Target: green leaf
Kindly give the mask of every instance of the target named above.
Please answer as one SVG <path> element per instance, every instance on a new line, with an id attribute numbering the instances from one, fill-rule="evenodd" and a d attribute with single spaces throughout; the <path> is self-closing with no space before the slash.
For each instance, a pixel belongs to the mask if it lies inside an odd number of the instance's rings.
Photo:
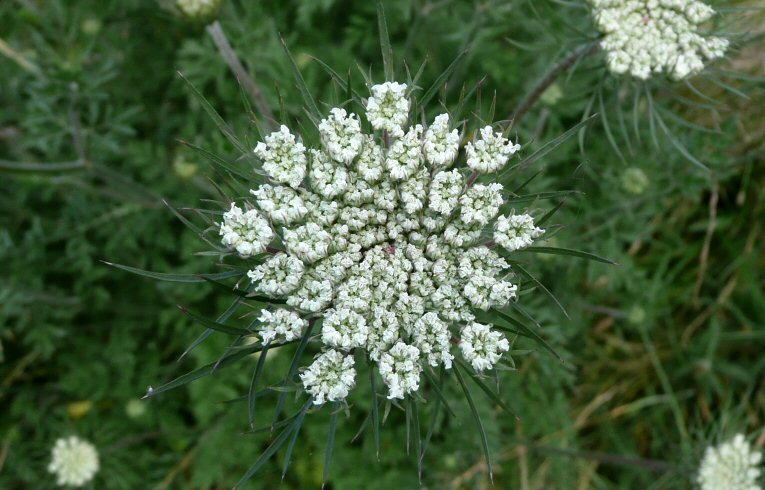
<path id="1" fill-rule="evenodd" d="M 301 357 L 310 338 L 312 331 L 316 324 L 321 322 L 321 320 L 316 320 L 310 322 L 298 345 L 292 360 L 287 376 L 281 386 L 285 386 L 292 380 L 296 373 L 300 362 Z M 277 422 L 286 401 L 287 393 L 281 393 L 278 399 L 273 419 L 273 425 Z"/>
<path id="2" fill-rule="evenodd" d="M 256 388 L 264 367 L 268 352 L 269 346 L 270 345 L 266 344 L 260 354 L 256 368 L 252 378 L 248 395 L 248 400 L 249 422 L 251 427 L 253 427 L 255 415 L 256 398 Z"/>
<path id="3" fill-rule="evenodd" d="M 314 122 L 318 123 L 318 120 L 321 119 L 321 114 L 311 93 L 307 86 L 298 66 L 293 57 L 281 33 L 279 37 L 285 53 L 286 53 L 291 66 L 297 87 L 301 94 L 307 107 L 308 113 L 316 119 Z"/>
<path id="4" fill-rule="evenodd" d="M 419 100 L 418 104 L 422 107 L 427 107 L 431 99 L 435 96 L 458 66 L 461 61 L 466 55 L 468 51 L 467 48 L 460 53 L 444 71 L 438 77 L 430 87 Z"/>
<path id="5" fill-rule="evenodd" d="M 379 408 L 379 403 L 377 395 L 375 377 L 374 370 L 370 368 L 370 381 L 373 400 L 372 414 L 376 456 L 378 461 L 380 460 L 380 431 Z"/>
<path id="6" fill-rule="evenodd" d="M 549 211 L 536 222 L 536 225 L 541 227 L 542 223 L 543 224 L 547 221 L 562 207 L 565 202 L 565 199 L 563 199 L 553 208 Z"/>
<path id="7" fill-rule="evenodd" d="M 247 336 L 253 334 L 249 330 L 231 326 L 216 322 L 205 318 L 190 311 L 186 308 L 178 304 L 178 308 L 186 315 L 195 321 L 205 326 L 210 329 L 233 335 L 242 336 Z"/>
<path id="8" fill-rule="evenodd" d="M 225 279 L 237 277 L 241 277 L 244 273 L 240 271 L 228 271 L 210 274 L 180 274 L 153 272 L 124 265 L 103 261 L 104 264 L 139 275 L 163 281 L 187 283 L 203 283 L 210 279 Z"/>
<path id="9" fill-rule="evenodd" d="M 291 429 L 292 431 L 292 436 L 285 455 L 282 474 L 282 481 L 284 480 L 291 458 L 291 456 L 305 416 L 309 407 L 312 402 L 310 399 L 301 410 Z"/>
<path id="10" fill-rule="evenodd" d="M 418 465 L 418 479 L 421 484 L 422 468 L 422 443 L 417 405 L 417 404 L 411 397 L 409 399 L 410 409 L 412 417 L 413 426 L 413 430 L 415 434 L 415 454 L 417 455 Z"/>
<path id="11" fill-rule="evenodd" d="M 179 71 L 177 73 L 190 88 L 192 92 L 203 108 L 211 118 L 217 127 L 239 152 L 243 155 L 248 154 L 249 150 L 244 145 L 236 135 L 232 128 L 228 125 L 196 87 Z"/>
<path id="12" fill-rule="evenodd" d="M 533 164 L 534 163 L 547 155 L 576 134 L 581 129 L 590 124 L 599 114 L 596 113 L 584 119 L 562 134 L 550 141 L 546 143 L 529 156 L 522 160 L 516 168 L 522 169 Z M 510 170 L 508 168 L 501 172 L 499 177 L 501 177 Z"/>
<path id="13" fill-rule="evenodd" d="M 558 307 L 565 316 L 569 319 L 569 315 L 563 306 L 555 296 L 539 281 L 521 265 L 516 263 L 513 268 L 518 270 L 528 279 L 542 290 Z"/>
<path id="14" fill-rule="evenodd" d="M 337 425 L 337 418 L 339 411 L 338 407 L 339 403 L 334 401 L 330 421 L 329 433 L 323 473 L 322 484 L 323 489 L 327 480 L 334 444 Z"/>
<path id="15" fill-rule="evenodd" d="M 86 169 L 86 165 L 81 160 L 66 162 L 52 162 L 48 163 L 26 162 L 17 162 L 5 160 L 0 160 L 0 170 L 22 172 L 57 172 Z"/>
<path id="16" fill-rule="evenodd" d="M 442 373 L 440 382 L 437 383 L 435 379 L 431 373 L 426 368 L 423 372 L 429 380 L 432 387 L 437 396 L 451 416 L 455 416 L 454 412 L 450 408 L 447 401 L 442 392 L 440 386 L 442 386 L 445 371 L 442 366 Z"/>
<path id="17" fill-rule="evenodd" d="M 531 328 L 530 328 L 518 320 L 499 310 L 493 309 L 491 311 L 497 314 L 501 318 L 517 328 L 527 336 L 536 341 L 561 361 L 564 359 L 552 348 L 552 346 Z M 492 323 L 496 323 L 496 321 L 492 321 Z"/>
<path id="18" fill-rule="evenodd" d="M 472 371 L 464 362 L 458 359 L 455 359 L 456 369 L 461 368 L 476 385 L 487 395 L 489 399 L 518 420 L 520 420 L 516 413 L 495 393 L 480 379 Z"/>
<path id="19" fill-rule="evenodd" d="M 185 385 L 191 382 L 211 374 L 217 369 L 221 369 L 232 364 L 248 355 L 252 354 L 261 350 L 262 346 L 253 345 L 231 354 L 217 361 L 210 363 L 195 370 L 180 376 L 169 382 L 157 388 L 150 388 L 147 393 L 142 399 L 150 398 Z"/>
<path id="20" fill-rule="evenodd" d="M 465 395 L 479 431 L 484 452 L 486 462 L 491 482 L 493 483 L 493 472 L 490 453 L 488 444 L 488 440 L 479 414 L 469 390 L 464 380 L 462 375 L 458 369 L 454 369 L 455 375 Z"/>
<path id="21" fill-rule="evenodd" d="M 377 6 L 377 12 L 379 36 L 384 68 L 385 78 L 388 83 L 394 81 L 393 58 L 393 52 L 389 37 L 383 4 L 380 0 Z"/>
<path id="22" fill-rule="evenodd" d="M 620 265 L 613 261 L 596 255 L 591 253 L 565 248 L 551 247 L 533 246 L 517 250 L 516 252 L 541 253 L 559 255 L 567 255 L 613 265 Z"/>
<path id="23" fill-rule="evenodd" d="M 241 488 L 241 485 L 249 480 L 285 443 L 289 435 L 295 431 L 298 421 L 302 424 L 302 417 L 298 416 L 293 420 L 292 425 L 284 429 L 261 455 L 234 487 L 234 490 Z M 310 399 L 303 407 L 301 410 L 301 415 L 305 413 L 310 405 Z"/>

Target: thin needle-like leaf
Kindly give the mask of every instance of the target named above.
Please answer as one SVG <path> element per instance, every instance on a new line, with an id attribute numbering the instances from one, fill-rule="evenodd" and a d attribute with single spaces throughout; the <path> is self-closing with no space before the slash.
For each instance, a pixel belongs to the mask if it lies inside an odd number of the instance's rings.
<path id="1" fill-rule="evenodd" d="M 469 390 L 459 369 L 454 369 L 455 375 L 466 397 L 472 414 L 477 425 L 483 448 L 488 471 L 490 478 L 493 484 L 493 471 L 491 461 L 491 457 L 487 437 L 481 419 Z"/>
<path id="2" fill-rule="evenodd" d="M 334 402 L 332 409 L 327 446 L 322 482 L 322 490 L 326 484 L 334 446 L 335 436 L 337 425 L 337 418 L 339 411 L 338 406 L 338 402 Z"/>

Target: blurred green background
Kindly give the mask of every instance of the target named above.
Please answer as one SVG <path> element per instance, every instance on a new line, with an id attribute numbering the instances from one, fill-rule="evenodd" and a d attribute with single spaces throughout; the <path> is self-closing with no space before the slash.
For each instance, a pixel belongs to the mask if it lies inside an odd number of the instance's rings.
<path id="1" fill-rule="evenodd" d="M 163 272 L 208 272 L 213 267 L 203 244 L 162 202 L 192 207 L 216 195 L 209 164 L 180 139 L 227 157 L 236 154 L 175 71 L 181 71 L 250 144 L 254 133 L 236 81 L 204 26 L 182 18 L 169 3 L 150 0 L 3 0 L 0 11 L 0 489 L 54 488 L 46 468 L 54 440 L 74 433 L 98 446 L 102 468 L 91 488 L 229 489 L 268 445 L 268 433 L 241 435 L 248 428 L 246 406 L 225 402 L 246 394 L 256 359 L 146 402 L 139 400 L 147 388 L 218 358 L 228 343 L 215 335 L 179 363 L 175 361 L 202 330 L 175 307 L 180 303 L 212 318 L 226 307 L 228 298 L 208 285 L 156 282 L 107 267 L 102 260 Z M 712 75 L 693 79 L 693 85 L 656 83 L 633 108 L 635 85 L 609 80 L 597 55 L 557 82 L 514 131 L 528 154 L 579 122 L 585 112 L 601 112 L 599 120 L 537 164 L 533 190 L 578 190 L 554 217 L 562 226 L 549 240 L 558 246 L 586 250 L 618 261 L 617 267 L 553 255 L 529 264 L 567 310 L 568 318 L 541 294 L 522 298 L 542 325 L 541 335 L 562 355 L 564 363 L 529 342 L 518 347 L 536 349 L 517 361 L 518 371 L 502 374 L 501 393 L 521 419 L 517 421 L 482 397 L 477 398 L 495 461 L 495 488 L 537 489 L 686 488 L 705 445 L 738 431 L 755 434 L 761 447 L 765 441 L 765 178 L 764 69 L 761 11 L 737 9 L 743 2 L 717 2 L 733 21 L 725 30 L 750 29 Z M 427 57 L 421 85 L 428 87 L 462 50 L 470 48 L 442 95 L 455 104 L 461 87 L 480 86 L 485 112 L 496 94 L 496 120 L 503 119 L 549 66 L 594 33 L 583 2 L 541 1 L 385 1 L 394 54 L 414 72 Z M 316 99 L 330 101 L 339 90 L 314 57 L 359 79 L 356 64 L 381 72 L 375 3 L 345 0 L 225 1 L 218 22 L 275 115 L 301 116 L 301 99 L 277 35 L 282 32 Z M 407 456 L 403 418 L 393 414 L 383 430 L 382 459 L 377 463 L 369 430 L 351 443 L 366 413 L 358 409 L 340 421 L 328 489 L 419 489 L 416 458 Z M 467 404 L 455 386 L 446 392 L 456 417 L 440 420 L 424 463 L 422 488 L 491 488 L 481 448 Z M 286 479 L 281 483 L 281 453 L 246 488 L 320 488 L 328 419 L 319 414 L 305 424 Z M 276 353 L 268 361 L 267 378 L 280 379 L 290 360 Z M 654 128 L 654 109 L 666 117 L 668 134 Z"/>

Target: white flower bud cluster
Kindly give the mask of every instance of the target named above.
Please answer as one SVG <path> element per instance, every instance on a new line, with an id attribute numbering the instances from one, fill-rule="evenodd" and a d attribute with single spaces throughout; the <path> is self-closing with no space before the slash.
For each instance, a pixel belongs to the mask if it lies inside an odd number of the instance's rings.
<path id="1" fill-rule="evenodd" d="M 52 450 L 52 459 L 48 467 L 48 471 L 56 476 L 57 485 L 62 486 L 80 487 L 90 482 L 98 471 L 100 466 L 98 452 L 92 444 L 75 436 L 57 439 Z"/>
<path id="2" fill-rule="evenodd" d="M 492 330 L 489 325 L 474 322 L 465 326 L 461 332 L 461 340 L 459 346 L 463 356 L 472 366 L 477 371 L 481 371 L 492 368 L 499 360 L 502 354 L 509 350 L 509 341 L 499 332 Z"/>
<path id="3" fill-rule="evenodd" d="M 459 345 L 464 358 L 478 370 L 490 369 L 509 348 L 508 341 L 489 325 L 476 324 L 474 310 L 506 307 L 518 292 L 509 265 L 498 253 L 477 242 L 491 239 L 491 228 L 504 202 L 501 183 L 473 184 L 468 177 L 473 171 L 499 171 L 518 147 L 487 127 L 476 144 L 470 143 L 461 156 L 459 131 L 451 128 L 448 114 L 440 114 L 428 128 L 418 124 L 407 127 L 410 106 L 405 86 L 392 82 L 372 87 L 366 116 L 378 133 L 362 134 L 358 115 L 334 108 L 319 126 L 322 148 L 306 150 L 285 127 L 270 135 L 256 148 L 270 181 L 251 191 L 257 205 L 280 240 L 273 248 L 283 249 L 248 272 L 254 292 L 285 301 L 288 307 L 261 313 L 263 343 L 292 341 L 304 333 L 309 321 L 321 321 L 320 341 L 324 351 L 300 376 L 315 405 L 344 399 L 355 384 L 354 350 L 364 350 L 376 365 L 391 398 L 402 398 L 419 389 L 422 370 L 442 366 L 449 369 L 453 363 L 452 346 Z"/>
<path id="4" fill-rule="evenodd" d="M 701 490 L 761 490 L 761 486 L 757 484 L 761 471 L 757 467 L 762 459 L 762 453 L 753 451 L 743 434 L 737 434 L 733 439 L 715 447 L 707 447 L 698 471 L 697 480 Z"/>
<path id="5" fill-rule="evenodd" d="M 355 386 L 355 372 L 353 355 L 345 355 L 333 348 L 316 357 L 311 365 L 300 374 L 306 392 L 313 397 L 314 404 L 320 405 L 328 401 L 337 401 L 345 399 L 348 395 L 350 390 Z"/>
<path id="6" fill-rule="evenodd" d="M 259 333 L 261 340 L 264 345 L 276 340 L 278 342 L 288 342 L 300 338 L 308 324 L 306 320 L 300 317 L 297 313 L 283 309 L 277 309 L 276 311 L 262 310 L 258 320 L 263 325 Z"/>
<path id="7" fill-rule="evenodd" d="M 221 7 L 223 0 L 176 0 L 176 4 L 179 10 L 188 18 L 195 21 L 210 21 L 216 16 Z"/>
<path id="8" fill-rule="evenodd" d="M 245 258 L 263 252 L 272 239 L 274 234 L 267 220 L 261 216 L 257 210 L 252 209 L 245 212 L 233 203 L 230 210 L 223 215 L 223 222 L 220 226 L 220 233 L 223 245 L 236 251 L 240 256 Z"/>
<path id="9" fill-rule="evenodd" d="M 665 73 L 675 80 L 680 80 L 703 70 L 706 60 L 713 60 L 723 56 L 728 46 L 728 41 L 721 37 L 699 34 L 700 25 L 710 19 L 715 13 L 713 8 L 697 0 L 590 0 L 593 8 L 593 14 L 598 27 L 604 35 L 601 45 L 607 54 L 607 61 L 610 71 L 616 74 L 628 73 L 637 78 L 645 80 L 658 73 Z"/>
<path id="10" fill-rule="evenodd" d="M 492 126 L 486 126 L 480 130 L 481 138 L 476 143 L 470 142 L 466 145 L 467 161 L 467 166 L 475 172 L 484 173 L 489 173 L 494 172 L 502 168 L 513 154 L 520 150 L 521 146 L 513 143 L 499 133 L 494 133 Z"/>
<path id="11" fill-rule="evenodd" d="M 500 216 L 496 221 L 494 233 L 494 239 L 496 243 L 510 252 L 524 248 L 532 245 L 533 240 L 541 236 L 544 232 L 544 230 L 535 226 L 533 219 L 529 214 L 521 214 L 520 215 Z"/>

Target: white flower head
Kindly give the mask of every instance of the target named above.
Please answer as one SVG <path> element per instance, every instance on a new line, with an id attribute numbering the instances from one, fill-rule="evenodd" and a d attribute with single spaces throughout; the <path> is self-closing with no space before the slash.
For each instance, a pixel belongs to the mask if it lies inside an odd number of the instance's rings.
<path id="1" fill-rule="evenodd" d="M 461 339 L 459 345 L 464 359 L 477 371 L 483 371 L 492 368 L 500 359 L 503 353 L 509 351 L 509 341 L 499 332 L 492 330 L 490 325 L 473 322 L 465 326 L 461 331 Z"/>
<path id="2" fill-rule="evenodd" d="M 100 466 L 98 453 L 95 447 L 90 443 L 75 436 L 57 439 L 52 450 L 52 458 L 47 470 L 56 476 L 57 485 L 62 486 L 80 487 L 90 482 L 98 471 Z"/>
<path id="3" fill-rule="evenodd" d="M 442 320 L 438 316 L 435 312 L 427 312 L 413 325 L 411 333 L 414 345 L 419 349 L 424 361 L 431 366 L 443 365 L 447 369 L 451 368 L 452 364 L 453 356 L 450 352 L 450 346 L 451 336 L 447 324 Z"/>
<path id="4" fill-rule="evenodd" d="M 222 237 L 222 244 L 228 248 L 235 249 L 240 256 L 245 258 L 263 252 L 272 239 L 274 234 L 267 220 L 262 217 L 258 211 L 253 209 L 244 211 L 232 202 L 230 210 L 223 214 L 223 223 L 221 223 L 219 232 Z"/>
<path id="5" fill-rule="evenodd" d="M 361 130 L 360 122 L 357 115 L 352 113 L 348 114 L 344 109 L 338 108 L 333 108 L 330 112 L 330 116 L 320 122 L 319 129 L 322 141 L 329 155 L 336 161 L 349 165 L 359 153 L 364 139 Z"/>
<path id="6" fill-rule="evenodd" d="M 351 309 L 343 308 L 329 312 L 325 315 L 321 334 L 322 342 L 326 345 L 346 350 L 366 345 L 368 334 L 368 329 L 365 318 Z"/>
<path id="7" fill-rule="evenodd" d="M 295 312 L 283 309 L 277 309 L 276 311 L 262 310 L 258 320 L 263 325 L 259 333 L 263 344 L 268 344 L 275 340 L 278 342 L 288 342 L 300 338 L 304 330 L 307 326 L 308 322 Z"/>
<path id="8" fill-rule="evenodd" d="M 606 52 L 608 68 L 612 73 L 621 74 L 628 73 L 634 77 L 645 80 L 658 73 L 665 73 L 677 81 L 703 70 L 705 61 L 723 57 L 729 42 L 724 38 L 699 34 L 699 26 L 714 15 L 714 9 L 698 0 L 654 0 L 646 1 L 624 0 L 590 0 L 596 25 L 604 35 L 601 45 Z"/>
<path id="9" fill-rule="evenodd" d="M 495 242 L 510 252 L 524 248 L 532 245 L 533 240 L 541 236 L 544 232 L 544 230 L 535 226 L 533 219 L 529 214 L 521 214 L 520 215 L 500 216 L 495 224 L 494 237 Z"/>
<path id="10" fill-rule="evenodd" d="M 448 114 L 442 114 L 436 117 L 432 125 L 427 129 L 424 140 L 423 149 L 424 156 L 429 163 L 435 167 L 441 167 L 448 168 L 453 164 L 458 154 L 460 140 L 459 131 L 456 129 L 449 131 L 449 118 Z"/>
<path id="11" fill-rule="evenodd" d="M 265 142 L 259 142 L 254 150 L 255 155 L 263 161 L 263 169 L 271 178 L 280 183 L 296 188 L 300 185 L 306 173 L 307 160 L 303 144 L 296 139 L 286 126 L 282 125 L 279 131 L 276 131 L 265 137 Z"/>
<path id="12" fill-rule="evenodd" d="M 312 263 L 327 256 L 331 240 L 329 233 L 316 223 L 308 223 L 293 230 L 288 229 L 284 229 L 283 233 L 284 237 L 284 242 L 288 252 L 296 256 L 305 263 Z"/>
<path id="13" fill-rule="evenodd" d="M 468 225 L 472 224 L 485 225 L 489 223 L 497 214 L 504 201 L 502 194 L 503 185 L 497 183 L 489 184 L 476 184 L 460 197 L 461 217 L 462 222 Z"/>
<path id="14" fill-rule="evenodd" d="M 388 351 L 380 355 L 379 368 L 381 376 L 389 391 L 388 399 L 403 399 L 406 394 L 419 390 L 419 381 L 422 368 L 419 362 L 419 357 L 420 353 L 417 347 L 399 341 Z"/>
<path id="15" fill-rule="evenodd" d="M 388 152 L 385 162 L 385 167 L 388 171 L 392 180 L 397 181 L 405 180 L 411 177 L 421 165 L 422 157 L 422 140 L 423 126 L 419 125 L 412 126 L 402 138 L 394 142 Z"/>
<path id="16" fill-rule="evenodd" d="M 366 115 L 375 130 L 385 130 L 393 137 L 397 138 L 403 135 L 403 126 L 407 123 L 410 104 L 410 102 L 406 95 L 407 85 L 396 82 L 386 82 L 371 87 L 371 95 L 367 102 L 366 109 Z"/>
<path id="17" fill-rule="evenodd" d="M 312 396 L 314 405 L 321 405 L 328 401 L 337 401 L 344 400 L 355 385 L 356 371 L 354 367 L 354 360 L 352 355 L 345 355 L 335 349 L 331 349 L 317 357 L 311 365 L 300 374 L 303 385 L 307 393 Z"/>
<path id="18" fill-rule="evenodd" d="M 278 253 L 270 258 L 266 261 L 247 273 L 248 276 L 255 285 L 255 290 L 271 296 L 281 296 L 293 292 L 299 285 L 304 273 L 304 264 L 296 257 L 283 253 Z"/>
<path id="19" fill-rule="evenodd" d="M 762 490 L 757 481 L 761 473 L 758 467 L 762 459 L 762 453 L 754 451 L 743 435 L 738 433 L 734 438 L 718 446 L 707 448 L 698 470 L 697 481 L 702 490 Z"/>
<path id="20" fill-rule="evenodd" d="M 456 170 L 438 172 L 433 178 L 430 188 L 428 205 L 431 210 L 442 215 L 447 216 L 456 208 L 459 202 L 459 197 L 463 193 L 464 179 L 458 170 Z"/>
<path id="21" fill-rule="evenodd" d="M 278 224 L 290 225 L 304 218 L 308 212 L 306 204 L 298 192 L 288 187 L 282 186 L 272 186 L 268 184 L 263 184 L 258 189 L 249 191 L 255 196 L 258 206 L 269 219 Z"/>
<path id="22" fill-rule="evenodd" d="M 519 144 L 514 144 L 506 138 L 500 133 L 494 133 L 492 126 L 486 126 L 480 130 L 481 138 L 475 142 L 468 142 L 466 146 L 467 164 L 473 171 L 481 173 L 488 173 L 495 172 L 503 168 L 511 156 L 517 152 L 521 147 Z"/>
<path id="23" fill-rule="evenodd" d="M 349 175 L 345 167 L 334 162 L 323 152 L 319 150 L 311 149 L 311 164 L 309 174 L 312 188 L 321 195 L 327 199 L 331 199 L 343 193 L 348 188 L 349 180 Z"/>

